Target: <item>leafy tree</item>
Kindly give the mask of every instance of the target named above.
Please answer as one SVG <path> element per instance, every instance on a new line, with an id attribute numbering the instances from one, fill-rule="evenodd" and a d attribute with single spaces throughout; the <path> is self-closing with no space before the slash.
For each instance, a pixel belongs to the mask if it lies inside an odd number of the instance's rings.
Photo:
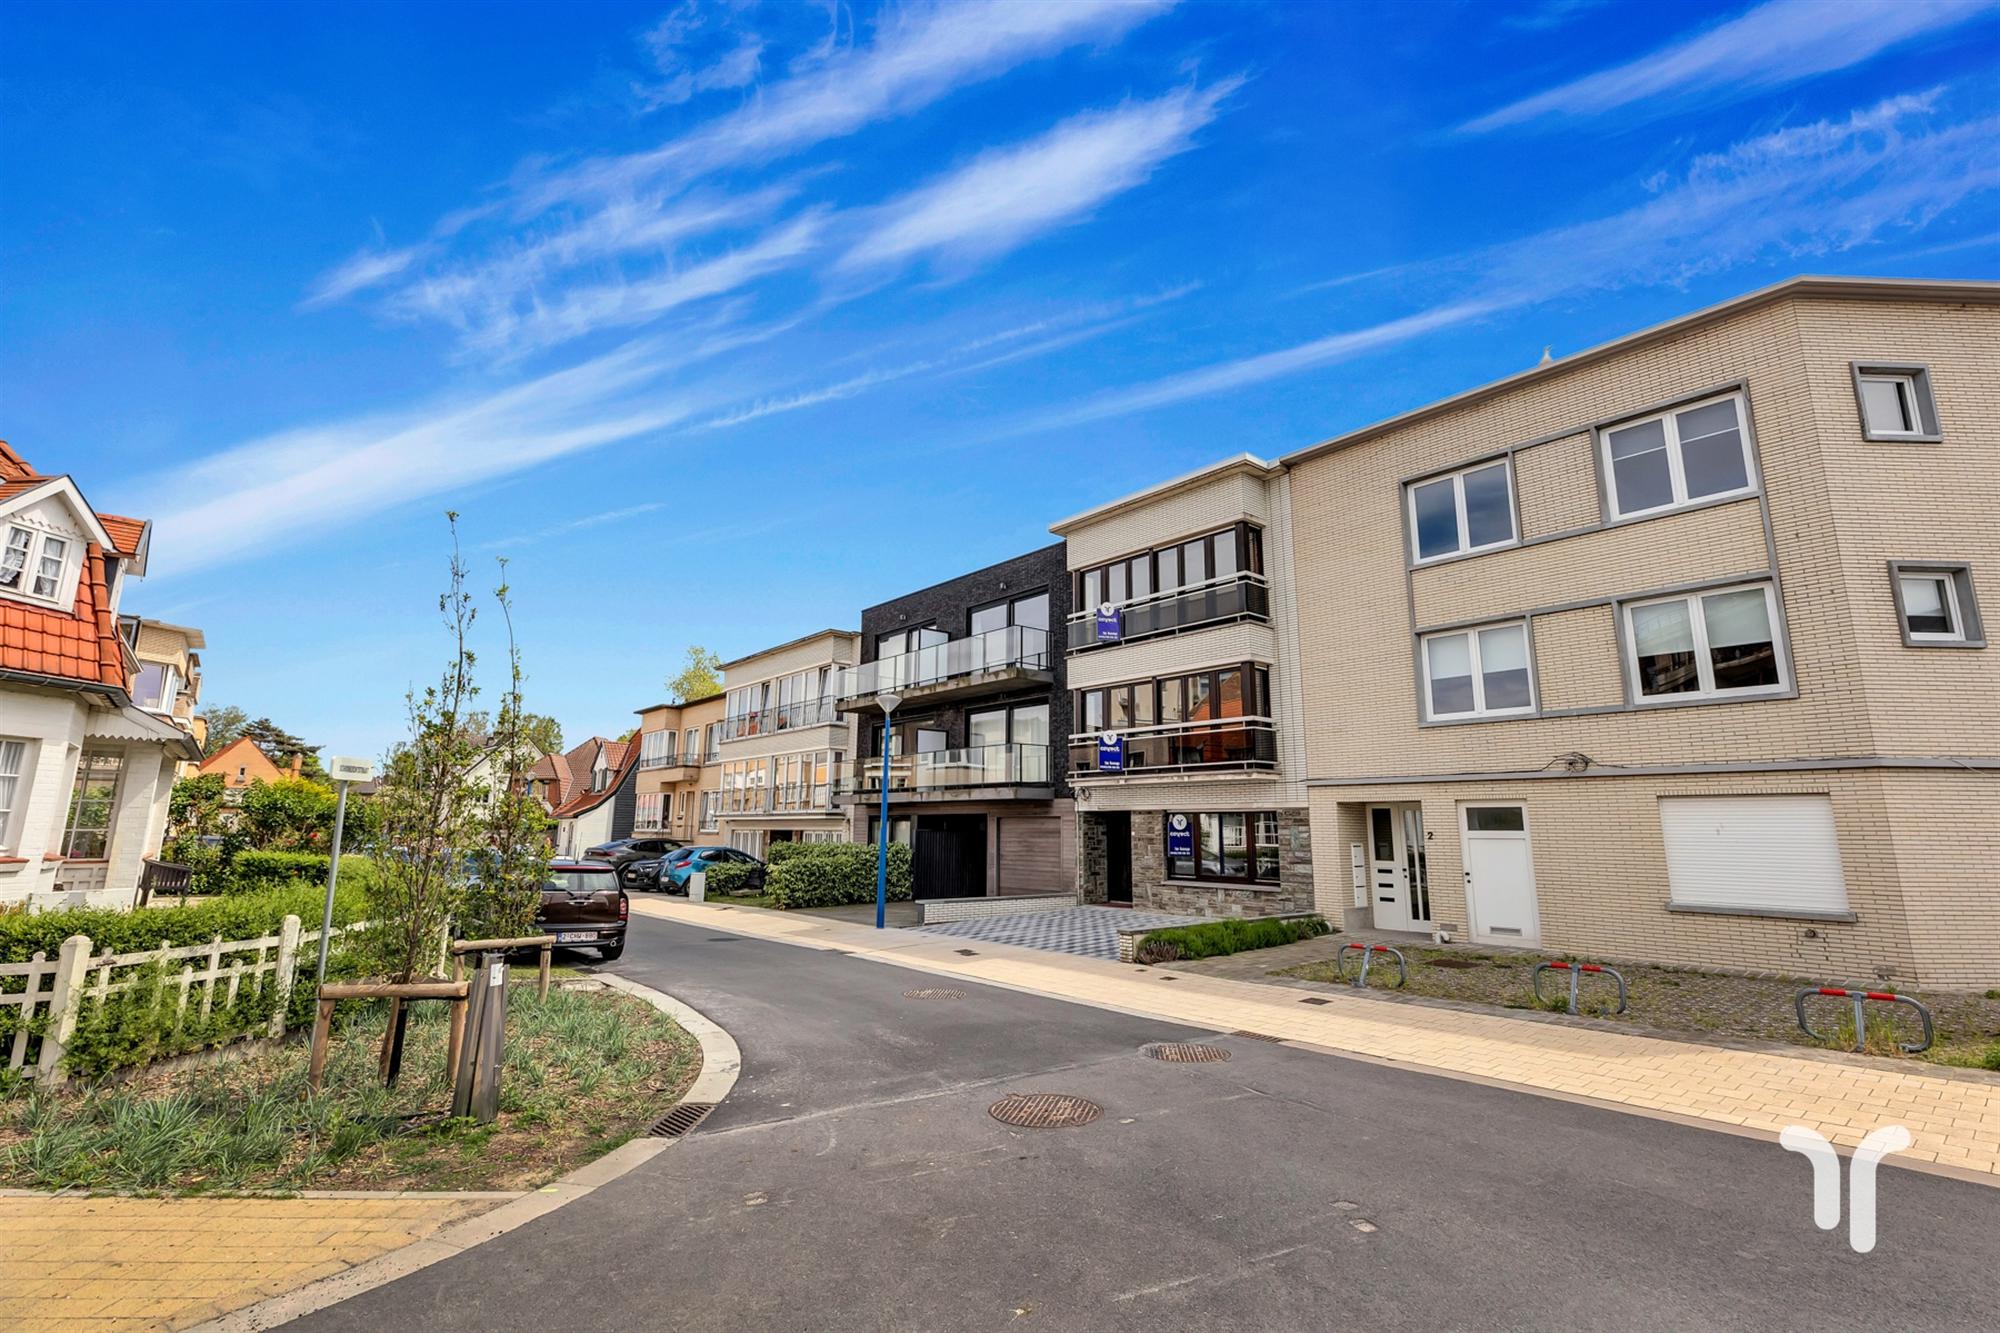
<path id="1" fill-rule="evenodd" d="M 242 793 L 241 806 L 244 828 L 253 846 L 261 850 L 292 851 L 324 851 L 329 849 L 336 808 L 336 793 L 326 786 L 300 778 L 283 777 L 273 782 L 254 782 Z"/>
<path id="2" fill-rule="evenodd" d="M 191 890 L 205 894 L 225 891 L 232 860 L 245 844 L 245 837 L 226 816 L 226 782 L 220 773 L 200 775 L 180 780 L 171 790 L 169 802 L 169 835 L 164 843 L 162 855 L 169 862 L 189 867 L 192 872 Z"/>
<path id="3" fill-rule="evenodd" d="M 549 716 L 523 711 L 519 717 L 523 741 L 543 754 L 560 753 L 563 749 L 561 724 Z M 464 725 L 469 739 L 482 750 L 488 748 L 495 742 L 497 724 L 486 710 L 474 710 L 468 714 Z"/>
<path id="4" fill-rule="evenodd" d="M 480 815 L 484 792 L 465 777 L 478 755 L 463 725 L 477 690 L 473 677 L 476 660 L 467 643 L 477 611 L 465 586 L 466 571 L 458 543 L 455 512 L 447 512 L 452 544 L 447 591 L 439 596 L 439 612 L 453 651 L 438 682 L 406 694 L 410 737 L 391 752 L 378 798 L 381 824 L 374 841 L 378 871 L 369 887 L 371 927 L 366 935 L 377 966 L 393 981 L 406 982 L 427 973 L 435 960 L 443 933 L 464 899 L 466 858 L 483 841 Z"/>
<path id="5" fill-rule="evenodd" d="M 685 668 L 665 682 L 672 703 L 680 704 L 709 697 L 722 690 L 721 661 L 718 655 L 698 645 L 691 645 L 686 650 Z"/>
<path id="6" fill-rule="evenodd" d="M 242 725 L 240 735 L 251 740 L 266 757 L 282 768 L 287 767 L 295 754 L 301 758 L 301 776 L 323 782 L 326 776 L 316 753 L 318 748 L 278 726 L 265 716 Z"/>
<path id="7" fill-rule="evenodd" d="M 548 815 L 528 791 L 527 777 L 542 753 L 529 733 L 536 722 L 549 722 L 525 711 L 522 701 L 523 664 L 514 631 L 510 590 L 505 580 L 507 560 L 500 560 L 502 582 L 494 593 L 507 630 L 509 685 L 496 718 L 487 751 L 496 781 L 485 819 L 488 845 L 481 858 L 481 873 L 467 894 L 465 916 L 466 934 L 476 938 L 511 938 L 533 933 L 549 862 Z"/>
<path id="8" fill-rule="evenodd" d="M 211 756 L 241 736 L 248 721 L 247 714 L 240 708 L 230 705 L 214 705 L 200 709 L 197 715 L 208 727 L 204 744 L 204 758 Z"/>

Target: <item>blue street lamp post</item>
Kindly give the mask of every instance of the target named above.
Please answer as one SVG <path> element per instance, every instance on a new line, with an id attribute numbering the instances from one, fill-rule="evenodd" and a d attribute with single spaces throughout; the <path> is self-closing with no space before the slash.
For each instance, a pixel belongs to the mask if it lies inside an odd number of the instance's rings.
<path id="1" fill-rule="evenodd" d="M 876 698 L 883 711 L 881 794 L 880 813 L 878 824 L 878 856 L 876 894 L 876 928 L 885 929 L 887 852 L 889 832 L 890 751 L 892 713 L 901 697 L 891 692 L 878 693 Z"/>

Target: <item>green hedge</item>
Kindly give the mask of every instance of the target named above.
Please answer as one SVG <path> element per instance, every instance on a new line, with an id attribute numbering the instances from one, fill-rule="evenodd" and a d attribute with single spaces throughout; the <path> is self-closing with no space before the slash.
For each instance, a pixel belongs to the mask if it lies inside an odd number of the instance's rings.
<path id="1" fill-rule="evenodd" d="M 258 893 L 300 883 L 324 887 L 332 858 L 328 854 L 294 851 L 245 850 L 237 854 L 230 866 L 223 892 L 234 894 Z M 372 873 L 372 864 L 362 855 L 348 854 L 342 857 L 341 880 L 359 885 Z"/>
<path id="2" fill-rule="evenodd" d="M 734 862 L 718 862 L 703 866 L 705 874 L 705 892 L 709 897 L 745 892 L 754 867 L 746 864 Z"/>
<path id="3" fill-rule="evenodd" d="M 778 841 L 770 844 L 766 858 L 767 864 L 774 866 L 801 856 L 810 855 L 815 847 L 841 844 L 812 843 L 797 841 Z"/>
<path id="4" fill-rule="evenodd" d="M 277 932 L 287 914 L 297 914 L 309 929 L 318 927 L 325 891 L 319 886 L 297 886 L 286 889 L 214 899 L 185 907 L 163 906 L 126 911 L 104 908 L 85 908 L 35 914 L 15 913 L 0 916 L 0 962 L 24 962 L 40 951 L 54 958 L 66 938 L 79 933 L 90 937 L 94 951 L 136 952 L 159 947 L 166 940 L 178 945 L 205 942 L 219 935 L 225 939 L 253 938 Z M 336 925 L 357 919 L 364 908 L 359 884 L 349 888 L 344 876 L 335 911 Z"/>
<path id="5" fill-rule="evenodd" d="M 1155 931 L 1141 937 L 1136 950 L 1137 961 L 1152 963 L 1196 960 L 1286 944 L 1327 934 L 1332 929 L 1325 919 L 1317 915 L 1299 918 L 1260 918 L 1234 919 Z"/>
<path id="6" fill-rule="evenodd" d="M 782 908 L 820 907 L 873 901 L 875 894 L 877 848 L 870 843 L 779 843 L 775 845 L 767 879 L 767 892 L 774 906 Z M 913 897 L 913 879 L 910 847 L 893 843 L 888 848 L 887 899 L 905 902 Z M 797 848 L 779 857 L 777 848 Z"/>

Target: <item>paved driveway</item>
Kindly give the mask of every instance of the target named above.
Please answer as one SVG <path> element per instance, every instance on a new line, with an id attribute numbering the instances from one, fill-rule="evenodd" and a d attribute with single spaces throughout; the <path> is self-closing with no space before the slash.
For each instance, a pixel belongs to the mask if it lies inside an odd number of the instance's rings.
<path id="1" fill-rule="evenodd" d="M 922 927 L 923 932 L 1111 960 L 1117 959 L 1117 931 L 1121 929 L 1170 927 L 1200 924 L 1205 918 L 1099 907 L 1076 908 L 1023 913 Z"/>

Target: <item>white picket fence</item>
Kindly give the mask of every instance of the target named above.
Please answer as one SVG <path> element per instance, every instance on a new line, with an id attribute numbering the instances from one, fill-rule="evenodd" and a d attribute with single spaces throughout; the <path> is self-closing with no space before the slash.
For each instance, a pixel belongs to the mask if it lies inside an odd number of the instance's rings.
<path id="1" fill-rule="evenodd" d="M 169 940 L 156 949 L 120 954 L 94 954 L 91 939 L 80 934 L 66 939 L 54 960 L 39 951 L 29 962 L 0 964 L 0 978 L 25 978 L 21 990 L 0 986 L 0 1010 L 12 1006 L 20 1011 L 6 1053 L 6 1068 L 23 1070 L 33 1077 L 55 1083 L 62 1080 L 61 1061 L 85 1008 L 162 977 L 167 994 L 173 994 L 177 1023 L 193 1008 L 205 1019 L 219 1002 L 226 1010 L 243 998 L 260 998 L 268 987 L 275 987 L 274 1006 L 265 1033 L 274 1039 L 285 1034 L 287 1010 L 301 964 L 316 959 L 320 930 L 303 931 L 299 916 L 287 915 L 276 935 L 229 941 L 218 936 L 204 944 L 174 946 Z M 366 923 L 333 929 L 335 939 Z M 34 1030 L 37 1013 L 46 1017 L 39 1035 Z"/>

